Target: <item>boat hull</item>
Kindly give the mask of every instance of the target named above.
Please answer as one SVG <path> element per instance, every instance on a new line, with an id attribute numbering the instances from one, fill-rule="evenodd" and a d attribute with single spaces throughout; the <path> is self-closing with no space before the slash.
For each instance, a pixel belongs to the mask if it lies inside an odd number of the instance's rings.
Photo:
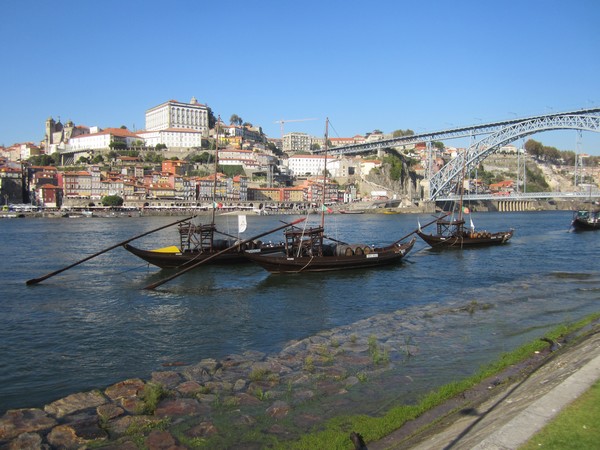
<path id="1" fill-rule="evenodd" d="M 480 247 L 500 245 L 504 244 L 512 238 L 514 230 L 507 231 L 492 233 L 481 233 L 481 236 L 475 237 L 455 235 L 446 236 L 430 234 L 427 234 L 419 230 L 417 234 L 420 238 L 433 248 L 459 248 Z"/>
<path id="2" fill-rule="evenodd" d="M 196 264 L 210 257 L 213 258 L 206 264 L 234 264 L 247 263 L 248 259 L 245 257 L 244 252 L 235 248 L 229 251 L 224 252 L 214 257 L 213 256 L 218 251 L 210 252 L 199 252 L 189 251 L 185 252 L 173 251 L 169 252 L 161 251 L 140 249 L 128 244 L 122 246 L 129 252 L 151 264 L 164 269 L 175 268 L 182 268 L 190 264 Z M 256 250 L 262 254 L 277 252 L 282 250 L 282 245 L 262 247 Z"/>
<path id="3" fill-rule="evenodd" d="M 596 219 L 596 220 L 593 219 L 575 218 L 572 223 L 573 229 L 581 231 L 600 230 L 600 220 Z"/>
<path id="4" fill-rule="evenodd" d="M 317 256 L 313 257 L 309 256 L 289 257 L 282 252 L 275 254 L 261 254 L 251 251 L 246 251 L 245 256 L 250 260 L 258 264 L 265 269 L 272 273 L 328 272 L 332 271 L 367 268 L 382 266 L 396 263 L 409 253 L 414 245 L 416 239 L 413 238 L 409 243 L 394 245 L 362 254 L 321 256 Z"/>

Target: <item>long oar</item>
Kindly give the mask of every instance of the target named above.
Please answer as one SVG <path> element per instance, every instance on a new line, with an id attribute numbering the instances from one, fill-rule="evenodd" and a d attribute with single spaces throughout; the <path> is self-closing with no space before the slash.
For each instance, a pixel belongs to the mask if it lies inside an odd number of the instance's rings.
<path id="1" fill-rule="evenodd" d="M 437 218 L 430 222 L 414 230 L 413 231 L 394 242 L 392 245 L 396 244 L 417 232 L 422 228 L 426 227 L 436 222 L 440 219 L 450 214 L 451 213 L 444 213 L 446 214 L 442 216 Z"/>
<path id="2" fill-rule="evenodd" d="M 160 227 L 141 234 L 129 239 L 116 244 L 72 264 L 68 266 L 53 272 L 47 274 L 41 277 L 28 280 L 26 283 L 28 285 L 36 284 L 82 263 L 96 257 L 113 249 L 128 243 L 132 241 L 165 228 L 167 228 L 185 221 L 191 220 L 195 217 L 192 216 Z"/>
<path id="3" fill-rule="evenodd" d="M 147 290 L 151 290 L 176 278 L 206 262 L 226 252 L 259 238 L 277 231 L 287 227 L 292 226 L 305 220 L 305 218 L 297 219 L 297 220 L 260 234 L 247 239 L 233 245 L 223 250 L 217 252 L 187 267 L 168 277 L 144 287 Z"/>

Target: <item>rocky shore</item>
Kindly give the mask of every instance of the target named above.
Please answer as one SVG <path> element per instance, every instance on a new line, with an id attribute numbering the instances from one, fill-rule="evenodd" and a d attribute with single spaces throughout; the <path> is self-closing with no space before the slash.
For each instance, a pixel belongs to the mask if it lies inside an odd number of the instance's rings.
<path id="1" fill-rule="evenodd" d="M 124 380 L 104 388 L 72 394 L 41 407 L 9 410 L 0 419 L 0 449 L 60 449 L 105 448 L 111 449 L 260 448 L 282 445 L 320 427 L 329 418 L 356 413 L 356 404 L 367 403 L 377 396 L 388 404 L 411 402 L 408 397 L 398 398 L 378 382 L 387 377 L 394 381 L 407 383 L 410 392 L 411 376 L 399 369 L 408 358 L 417 357 L 434 340 L 455 338 L 439 332 L 446 326 L 449 330 L 466 317 L 488 312 L 490 305 L 469 302 L 442 307 L 430 306 L 413 313 L 401 310 L 364 319 L 349 325 L 324 331 L 304 339 L 287 343 L 279 353 L 271 355 L 250 351 L 240 355 L 230 355 L 220 360 L 204 359 L 197 363 L 172 362 L 146 380 L 140 378 Z M 470 391 L 461 401 L 469 403 L 503 389 L 504 380 L 512 379 L 540 366 L 546 354 L 536 354 L 532 360 L 511 368 Z M 455 400 L 439 407 L 389 438 L 404 442 L 419 422 L 423 427 L 458 407 Z"/>
<path id="2" fill-rule="evenodd" d="M 430 333 L 429 328 L 437 326 L 433 317 L 473 314 L 473 305 L 441 310 L 432 306 L 417 313 L 424 321 L 407 315 L 405 311 L 379 315 L 287 344 L 278 354 L 271 355 L 255 352 L 227 356 L 221 360 L 205 359 L 195 364 L 172 362 L 163 370 L 152 373 L 150 380 L 128 379 L 102 389 L 72 394 L 42 407 L 10 410 L 0 417 L 0 448 L 12 449 L 63 448 L 74 449 L 88 446 L 112 448 L 189 448 L 207 444 L 211 448 L 263 448 L 269 443 L 297 438 L 330 418 L 350 409 L 365 393 L 361 390 L 376 391 L 378 387 L 369 385 L 392 371 L 406 358 L 419 353 L 419 348 L 407 337 L 417 333 Z"/>

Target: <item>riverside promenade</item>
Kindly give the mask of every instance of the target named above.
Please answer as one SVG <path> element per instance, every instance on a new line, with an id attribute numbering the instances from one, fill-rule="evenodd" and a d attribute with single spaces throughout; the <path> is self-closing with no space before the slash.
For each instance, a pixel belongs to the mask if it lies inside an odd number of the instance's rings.
<path id="1" fill-rule="evenodd" d="M 380 441 L 368 443 L 368 450 L 429 450 L 433 449 L 456 450 L 515 450 L 524 444 L 554 418 L 564 408 L 589 389 L 600 377 L 600 327 L 596 326 L 579 341 L 572 343 L 567 342 L 541 361 L 538 366 L 525 371 L 512 382 L 499 390 L 495 387 L 499 380 L 491 380 L 488 386 L 483 385 L 471 392 L 472 400 L 467 392 L 464 399 L 457 402 L 451 402 L 427 413 L 413 424 L 409 423 Z M 457 407 L 453 412 L 447 412 L 451 407 Z M 421 426 L 420 431 L 414 429 Z"/>

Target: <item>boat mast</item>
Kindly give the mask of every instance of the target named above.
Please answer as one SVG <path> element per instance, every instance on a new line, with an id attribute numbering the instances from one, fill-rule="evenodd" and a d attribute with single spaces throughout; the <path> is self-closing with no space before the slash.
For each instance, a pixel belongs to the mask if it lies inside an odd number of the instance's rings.
<path id="1" fill-rule="evenodd" d="M 325 145 L 324 157 L 323 184 L 322 200 L 322 204 L 321 208 L 322 212 L 321 219 L 321 227 L 324 228 L 325 212 L 325 208 L 326 210 L 325 203 L 326 188 L 327 168 L 327 161 L 328 139 L 328 118 L 326 118 L 325 136 L 325 140 L 324 147 Z"/>
<path id="2" fill-rule="evenodd" d="M 464 187 L 465 173 L 467 161 L 467 151 L 465 148 L 464 156 L 463 165 L 460 178 L 460 191 L 459 208 L 458 219 L 459 221 L 463 220 L 463 205 Z"/>
<path id="3" fill-rule="evenodd" d="M 215 151 L 214 174 L 213 186 L 212 193 L 212 197 L 213 203 L 211 224 L 214 226 L 215 222 L 216 208 L 217 208 L 216 201 L 217 176 L 218 168 L 218 154 L 219 146 L 218 142 L 219 136 L 219 132 L 220 116 L 218 116 L 217 121 L 216 128 Z M 212 245 L 212 239 L 211 241 L 211 247 Z"/>

